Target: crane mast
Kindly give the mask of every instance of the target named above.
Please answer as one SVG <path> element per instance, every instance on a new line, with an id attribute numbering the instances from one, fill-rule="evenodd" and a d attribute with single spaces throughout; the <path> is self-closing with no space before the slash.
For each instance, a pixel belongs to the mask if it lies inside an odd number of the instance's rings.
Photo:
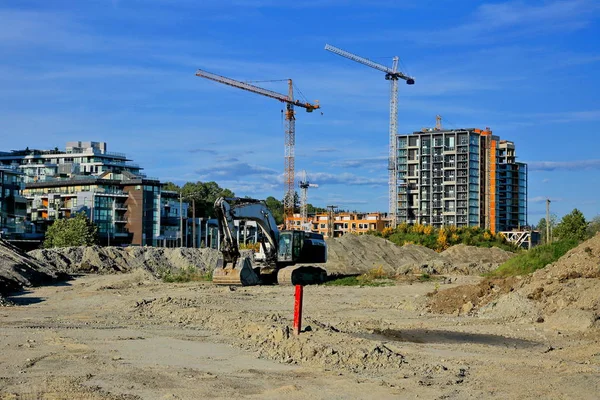
<path id="1" fill-rule="evenodd" d="M 307 224 L 308 220 L 307 209 L 308 188 L 312 187 L 317 188 L 319 184 L 314 184 L 309 182 L 307 176 L 306 171 L 303 171 L 301 180 L 299 182 L 299 187 L 302 189 L 301 194 L 301 215 L 303 228 Z"/>
<path id="2" fill-rule="evenodd" d="M 286 104 L 284 150 L 284 176 L 285 186 L 284 209 L 284 222 L 287 230 L 291 228 L 289 225 L 293 216 L 295 195 L 294 197 L 295 167 L 295 116 L 293 104 L 289 102 Z M 288 79 L 288 97 L 293 103 L 293 89 L 292 80 Z"/>
<path id="3" fill-rule="evenodd" d="M 244 82 L 239 81 L 202 70 L 198 68 L 196 76 L 205 78 L 217 82 L 275 99 L 280 101 L 286 103 L 284 147 L 284 180 L 285 184 L 284 203 L 284 212 L 286 228 L 289 229 L 290 220 L 293 215 L 294 205 L 295 159 L 295 115 L 294 106 L 303 107 L 308 113 L 320 108 L 318 101 L 314 104 L 294 100 L 292 79 L 288 79 L 288 94 L 285 95 Z"/>
<path id="4" fill-rule="evenodd" d="M 326 43 L 325 50 L 378 70 L 385 73 L 385 79 L 390 81 L 390 115 L 389 138 L 389 156 L 388 160 L 389 180 L 389 211 L 392 228 L 397 226 L 397 206 L 398 202 L 397 191 L 397 149 L 396 138 L 398 130 L 397 125 L 398 103 L 398 80 L 401 79 L 405 80 L 407 84 L 411 85 L 415 83 L 414 78 L 404 74 L 397 70 L 399 59 L 397 56 L 393 57 L 392 64 L 392 69 L 368 59 L 354 54 L 330 45 Z"/>

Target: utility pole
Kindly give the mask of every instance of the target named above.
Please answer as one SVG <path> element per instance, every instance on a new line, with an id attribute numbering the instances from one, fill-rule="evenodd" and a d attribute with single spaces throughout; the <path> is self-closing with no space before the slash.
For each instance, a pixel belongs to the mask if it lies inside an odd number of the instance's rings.
<path id="1" fill-rule="evenodd" d="M 182 194 L 181 190 L 179 194 L 180 206 L 179 210 L 180 212 L 180 247 L 183 247 L 183 223 L 182 204 Z"/>
<path id="2" fill-rule="evenodd" d="M 196 248 L 196 228 L 195 209 L 195 198 L 192 198 L 193 217 L 193 230 L 192 234 L 193 240 L 192 248 Z"/>
<path id="3" fill-rule="evenodd" d="M 550 199 L 547 199 L 546 202 L 546 243 L 549 243 L 550 241 L 550 203 L 551 203 Z"/>
<path id="4" fill-rule="evenodd" d="M 327 208 L 329 212 L 328 215 L 328 237 L 333 238 L 334 236 L 334 210 L 338 207 L 335 205 L 328 205 Z"/>

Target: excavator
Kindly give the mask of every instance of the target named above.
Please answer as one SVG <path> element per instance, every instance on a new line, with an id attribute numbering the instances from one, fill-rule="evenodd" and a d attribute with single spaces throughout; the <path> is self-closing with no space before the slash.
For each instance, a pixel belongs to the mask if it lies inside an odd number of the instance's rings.
<path id="1" fill-rule="evenodd" d="M 244 286 L 266 284 L 295 285 L 322 284 L 327 277 L 325 269 L 311 265 L 325 263 L 327 259 L 327 247 L 323 236 L 312 232 L 298 231 L 279 231 L 275 219 L 263 201 L 249 198 L 225 198 L 221 197 L 214 202 L 220 237 L 220 250 L 222 254 L 213 273 L 213 284 Z M 242 255 L 236 237 L 234 220 L 243 221 L 254 221 L 260 229 L 260 251 L 253 256 Z"/>

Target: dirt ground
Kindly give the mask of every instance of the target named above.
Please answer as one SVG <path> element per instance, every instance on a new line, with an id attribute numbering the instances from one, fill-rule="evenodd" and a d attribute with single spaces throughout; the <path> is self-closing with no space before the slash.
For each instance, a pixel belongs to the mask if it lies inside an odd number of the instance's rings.
<path id="1" fill-rule="evenodd" d="M 521 399 L 532 398 L 565 399 L 597 399 L 600 392 L 600 333 L 596 330 L 572 332 L 547 328 L 545 324 L 516 322 L 499 319 L 426 313 L 427 294 L 439 286 L 439 282 L 402 283 L 389 287 L 346 287 L 312 286 L 305 288 L 304 325 L 308 329 L 299 336 L 290 335 L 293 304 L 293 287 L 270 286 L 241 288 L 217 287 L 209 283 L 166 284 L 155 280 L 145 271 L 119 275 L 90 275 L 57 285 L 40 287 L 8 298 L 17 306 L 0 307 L 0 399 L 190 399 L 207 398 L 314 399 L 399 398 L 448 399 Z M 463 283 L 474 283 L 480 278 L 460 276 L 446 288 Z"/>

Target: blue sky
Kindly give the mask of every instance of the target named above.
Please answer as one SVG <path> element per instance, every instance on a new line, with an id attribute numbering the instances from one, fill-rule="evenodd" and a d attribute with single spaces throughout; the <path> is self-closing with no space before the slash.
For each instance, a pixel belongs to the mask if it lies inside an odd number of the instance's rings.
<path id="1" fill-rule="evenodd" d="M 395 55 L 400 56 L 402 71 L 416 77 L 415 86 L 400 85 L 399 132 L 408 133 L 435 124 L 435 114 L 442 114 L 444 128 L 489 127 L 502 138 L 516 142 L 519 161 L 529 162 L 529 221 L 534 224 L 545 214 L 545 197 L 552 199 L 552 211 L 560 217 L 577 206 L 590 219 L 598 214 L 600 193 L 600 97 L 600 3 L 594 0 L 501 2 L 410 0 L 339 1 L 333 0 L 284 2 L 275 0 L 223 1 L 162 0 L 10 1 L 0 2 L 0 150 L 62 147 L 70 140 L 106 141 L 111 151 L 124 152 L 151 176 L 177 183 L 214 180 L 242 196 L 283 198 L 283 105 L 277 101 L 195 77 L 197 67 L 240 80 L 274 80 L 291 78 L 310 102 L 319 99 L 323 113 L 308 114 L 298 108 L 296 127 L 296 171 L 306 170 L 311 181 L 320 185 L 309 192 L 309 202 L 319 206 L 334 204 L 347 209 L 387 211 L 387 169 L 389 109 L 389 86 L 381 73 L 323 50 L 325 42 L 387 65 Z M 286 82 L 265 82 L 256 84 L 285 94 Z"/>

